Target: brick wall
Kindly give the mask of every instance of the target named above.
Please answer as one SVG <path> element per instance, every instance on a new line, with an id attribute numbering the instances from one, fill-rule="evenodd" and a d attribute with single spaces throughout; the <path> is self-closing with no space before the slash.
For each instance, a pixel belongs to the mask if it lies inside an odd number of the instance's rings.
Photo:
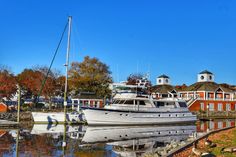
<path id="1" fill-rule="evenodd" d="M 207 109 L 207 105 L 210 104 L 214 104 L 214 111 L 218 111 L 218 104 L 222 104 L 222 111 L 226 111 L 226 104 L 230 104 L 231 108 L 231 111 L 236 111 L 235 107 L 236 101 L 225 101 L 221 100 L 223 101 L 218 100 L 220 101 L 216 100 L 218 101 L 210 100 L 198 100 L 194 102 L 189 108 L 190 111 L 198 111 L 202 110 L 201 108 L 201 103 L 204 103 L 204 108 L 203 110 L 206 111 Z"/>

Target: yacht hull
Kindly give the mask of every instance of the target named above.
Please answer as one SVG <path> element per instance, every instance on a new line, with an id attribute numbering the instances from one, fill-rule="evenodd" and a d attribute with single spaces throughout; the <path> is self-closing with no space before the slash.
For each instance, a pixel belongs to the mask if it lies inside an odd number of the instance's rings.
<path id="1" fill-rule="evenodd" d="M 88 125 L 139 125 L 160 124 L 181 123 L 193 122 L 197 120 L 195 115 L 188 111 L 178 112 L 152 112 L 132 111 L 128 111 L 116 110 L 106 109 L 88 108 L 84 108 L 83 111 L 85 115 Z"/>

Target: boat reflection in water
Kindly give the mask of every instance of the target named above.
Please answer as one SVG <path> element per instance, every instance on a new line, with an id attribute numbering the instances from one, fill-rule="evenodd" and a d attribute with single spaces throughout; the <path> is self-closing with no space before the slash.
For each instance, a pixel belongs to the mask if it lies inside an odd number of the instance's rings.
<path id="1" fill-rule="evenodd" d="M 10 129 L 0 129 L 0 156 L 8 157 L 17 156 L 46 156 L 50 157 L 57 156 L 76 156 L 83 157 L 87 156 L 94 157 L 110 157 L 127 156 L 132 157 L 143 156 L 152 153 L 157 153 L 163 156 L 178 146 L 178 148 L 187 143 L 195 138 L 203 135 L 210 131 L 211 131 L 227 127 L 231 127 L 235 126 L 235 120 L 217 120 L 213 121 L 200 121 L 196 124 L 180 125 L 174 126 L 176 125 L 136 126 L 93 127 L 81 125 L 77 126 L 61 125 L 43 125 L 35 124 L 33 128 L 22 128 L 18 130 Z M 62 143 L 66 141 L 66 145 L 63 147 Z"/>
<path id="2" fill-rule="evenodd" d="M 72 139 L 81 139 L 83 136 L 86 130 L 87 126 L 77 125 L 64 125 L 48 124 L 49 125 L 41 124 L 34 124 L 34 125 L 31 131 L 31 135 L 51 134 L 53 134 L 56 138 L 56 136 L 60 136 L 66 133 L 66 137 L 67 136 Z"/>
<path id="3" fill-rule="evenodd" d="M 191 124 L 187 125 L 168 125 L 140 126 L 124 126 L 102 127 L 88 127 L 84 136 L 82 139 L 82 143 L 86 146 L 91 145 L 89 146 L 95 145 L 99 143 L 105 143 L 108 145 L 112 146 L 113 152 L 122 156 L 138 156 L 144 153 L 151 152 L 156 151 L 158 148 L 160 152 L 164 153 L 168 153 L 165 147 L 170 145 L 184 141 L 191 136 L 196 132 L 196 124 Z M 161 152 L 165 150 L 167 152 Z"/>

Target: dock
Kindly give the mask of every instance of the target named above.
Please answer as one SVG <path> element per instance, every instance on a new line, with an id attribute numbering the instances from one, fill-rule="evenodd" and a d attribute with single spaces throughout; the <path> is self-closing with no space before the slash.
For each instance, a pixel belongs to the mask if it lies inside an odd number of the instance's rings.
<path id="1" fill-rule="evenodd" d="M 17 128 L 19 124 L 20 123 L 12 121 L 4 120 L 0 120 L 0 128 Z"/>
<path id="2" fill-rule="evenodd" d="M 198 119 L 203 120 L 219 119 L 236 119 L 236 111 L 209 111 L 207 112 L 201 112 L 197 113 L 197 115 Z"/>

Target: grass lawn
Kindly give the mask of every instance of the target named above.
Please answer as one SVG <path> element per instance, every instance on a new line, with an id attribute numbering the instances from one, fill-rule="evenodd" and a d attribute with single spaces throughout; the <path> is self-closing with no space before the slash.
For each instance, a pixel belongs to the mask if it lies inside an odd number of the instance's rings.
<path id="1" fill-rule="evenodd" d="M 209 149 L 212 153 L 213 154 L 220 157 L 222 156 L 223 157 L 236 157 L 236 153 L 226 153 L 222 154 L 221 151 L 222 148 L 228 147 L 232 147 L 232 146 L 236 148 L 236 129 L 234 129 L 236 128 L 224 131 L 217 133 L 214 134 L 209 136 L 209 139 L 213 142 L 217 144 L 217 147 Z"/>

